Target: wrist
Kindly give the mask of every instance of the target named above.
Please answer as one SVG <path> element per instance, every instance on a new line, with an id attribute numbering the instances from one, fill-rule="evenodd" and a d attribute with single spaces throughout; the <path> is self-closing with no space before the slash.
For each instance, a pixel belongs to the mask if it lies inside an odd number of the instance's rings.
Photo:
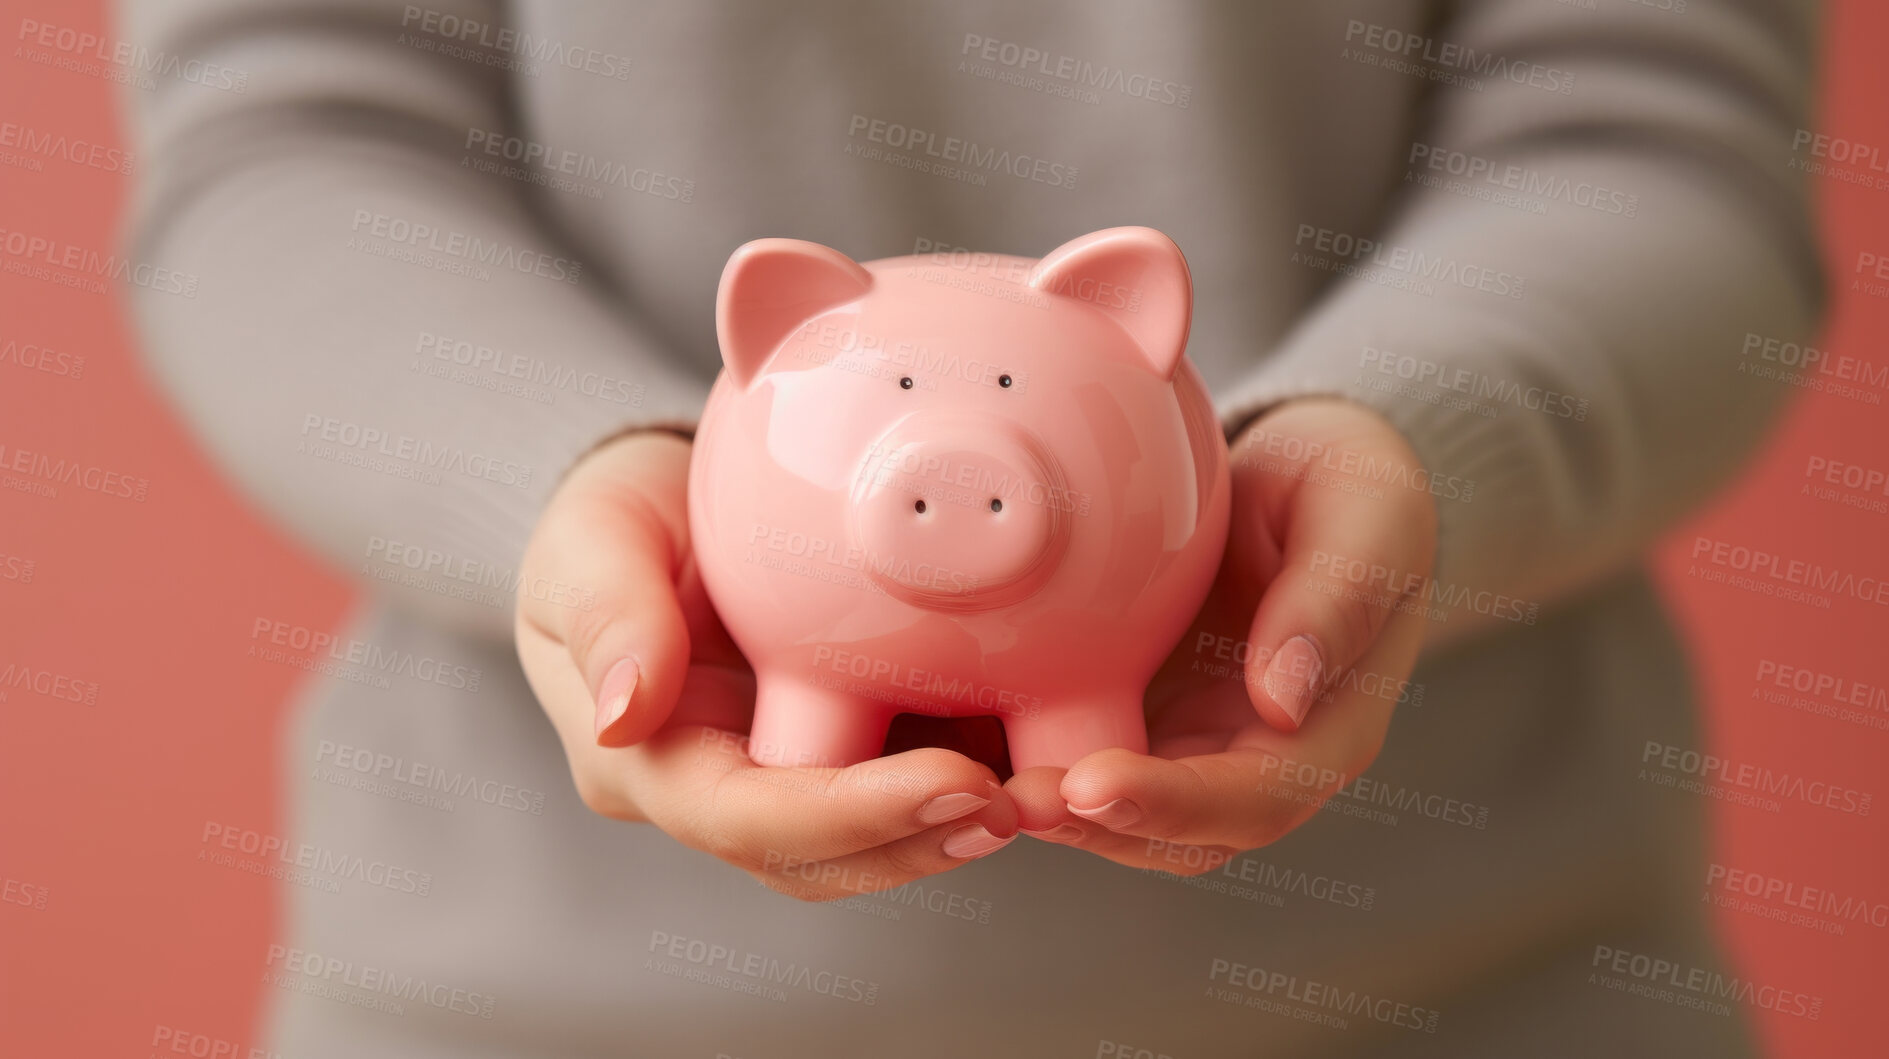
<path id="1" fill-rule="evenodd" d="M 1238 434 L 1230 447 L 1235 472 L 1290 478 L 1296 487 L 1315 486 L 1338 490 L 1355 497 L 1383 501 L 1384 509 L 1409 526 L 1420 540 L 1435 542 L 1439 517 L 1435 476 L 1425 466 L 1408 437 L 1385 415 L 1369 405 L 1342 396 L 1312 395 L 1288 399 L 1259 412 Z"/>
<path id="2" fill-rule="evenodd" d="M 620 461 L 630 454 L 650 453 L 656 459 L 680 457 L 685 464 L 692 447 L 694 429 L 692 425 L 679 423 L 655 423 L 630 426 L 603 437 L 573 460 L 560 478 L 560 484 L 579 474 L 580 470 L 599 464 L 612 464 Z"/>
<path id="3" fill-rule="evenodd" d="M 1375 455 L 1379 461 L 1391 459 L 1419 471 L 1423 465 L 1410 441 L 1390 419 L 1369 404 L 1339 395 L 1310 395 L 1286 399 L 1258 413 L 1236 434 L 1230 446 L 1236 455 L 1244 449 L 1278 450 L 1282 439 L 1292 439 L 1291 452 L 1264 451 L 1265 455 L 1296 463 L 1316 463 L 1335 471 L 1359 463 L 1363 454 Z"/>

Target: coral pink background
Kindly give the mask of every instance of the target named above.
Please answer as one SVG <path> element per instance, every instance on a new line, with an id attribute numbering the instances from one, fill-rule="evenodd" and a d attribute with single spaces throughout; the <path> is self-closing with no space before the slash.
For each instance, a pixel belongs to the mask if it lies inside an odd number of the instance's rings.
<path id="1" fill-rule="evenodd" d="M 30 582 L 0 578 L 0 660 L 98 683 L 96 706 L 77 705 L 12 687 L 0 703 L 0 879 L 12 881 L 0 909 L 0 1056 L 131 1056 L 145 1053 L 160 1025 L 249 1047 L 256 1042 L 260 971 L 281 910 L 271 883 L 195 860 L 206 820 L 277 831 L 276 738 L 301 671 L 245 658 L 249 622 L 260 614 L 324 628 L 341 622 L 353 591 L 268 528 L 211 470 L 143 376 L 119 300 L 0 272 L 0 338 L 86 357 L 79 380 L 0 363 L 0 443 L 150 479 L 144 503 L 64 486 L 55 499 L 0 489 L 0 573 L 11 555 L 36 562 Z M 1874 791 L 1889 772 L 1889 734 L 1754 699 L 1755 660 L 1764 657 L 1889 687 L 1889 623 L 1883 610 L 1843 597 L 1826 612 L 1708 583 L 1686 573 L 1689 544 L 1698 533 L 1861 574 L 1889 576 L 1889 518 L 1801 495 L 1811 454 L 1889 467 L 1889 407 L 1806 393 L 1743 481 L 1658 549 L 1662 586 L 1685 626 L 1708 705 L 1710 749 L 1728 757 Z M 1826 998 L 1817 1021 L 1760 1012 L 1756 1020 L 1774 1053 L 1789 1057 L 1883 1054 L 1889 981 L 1889 930 L 1855 922 L 1837 937 L 1736 912 L 1719 913 L 1736 964 L 1757 979 Z M 1716 860 L 1875 901 L 1889 900 L 1889 804 L 1862 818 L 1790 803 L 1777 813 L 1714 802 Z M 1889 191 L 1817 179 L 1836 307 L 1820 346 L 1876 362 L 1889 358 L 1889 300 L 1848 290 L 1860 250 L 1889 255 Z M 1878 0 L 1836 0 L 1829 4 L 1821 129 L 1889 150 L 1889 7 Z M 0 164 L 0 227 L 109 251 L 123 212 L 124 177 L 50 158 L 41 172 Z M 111 84 L 14 58 L 11 40 L 0 54 L 0 120 L 111 144 L 122 142 Z M 101 1 L 0 0 L 0 27 L 13 39 L 24 15 L 98 32 L 105 26 Z"/>

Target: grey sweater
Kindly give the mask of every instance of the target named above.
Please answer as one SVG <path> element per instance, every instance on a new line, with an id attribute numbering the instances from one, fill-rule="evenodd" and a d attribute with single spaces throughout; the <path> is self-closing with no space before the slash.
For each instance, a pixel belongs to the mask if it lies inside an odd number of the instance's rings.
<path id="1" fill-rule="evenodd" d="M 289 928 L 264 980 L 277 1046 L 290 1055 L 1441 1055 L 1740 1054 L 1746 1015 L 1630 993 L 1612 954 L 1639 954 L 1725 976 L 1703 927 L 1700 800 L 1645 777 L 1646 745 L 1698 747 L 1680 655 L 1635 561 L 1645 545 L 1739 468 L 1782 396 L 1738 367 L 1751 342 L 1803 337 L 1820 307 L 1820 274 L 1790 144 L 1807 119 L 1810 5 L 1790 0 L 1547 0 L 1123 3 L 483 3 L 466 0 L 126 0 L 121 35 L 196 64 L 127 92 L 143 170 L 128 233 L 135 256 L 193 278 L 195 296 L 132 288 L 150 365 L 218 463 L 276 519 L 369 587 L 367 609 L 320 664 L 286 753 L 294 841 L 426 876 L 425 892 L 351 877 L 289 888 Z M 1197 290 L 1190 354 L 1232 427 L 1279 399 L 1329 392 L 1370 403 L 1404 431 L 1425 463 L 1441 517 L 1432 638 L 1377 764 L 1298 833 L 1190 882 L 1031 842 L 884 897 L 802 906 L 652 830 L 587 816 L 507 642 L 518 554 L 557 476 L 586 446 L 627 424 L 692 421 L 718 366 L 711 311 L 718 272 L 733 247 L 764 234 L 816 239 L 859 259 L 966 249 L 1038 256 L 1078 233 L 1125 223 L 1160 227 L 1188 254 Z"/>

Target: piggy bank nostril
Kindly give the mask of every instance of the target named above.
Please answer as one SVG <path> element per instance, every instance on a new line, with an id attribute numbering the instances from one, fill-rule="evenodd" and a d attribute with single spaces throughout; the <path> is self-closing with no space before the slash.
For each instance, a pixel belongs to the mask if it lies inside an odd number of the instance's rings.
<path id="1" fill-rule="evenodd" d="M 921 499 L 915 502 L 914 509 L 917 513 L 922 514 L 928 509 L 924 500 Z"/>
<path id="2" fill-rule="evenodd" d="M 1001 499 L 993 498 L 990 502 L 990 510 L 994 513 L 1002 512 L 1003 506 Z"/>

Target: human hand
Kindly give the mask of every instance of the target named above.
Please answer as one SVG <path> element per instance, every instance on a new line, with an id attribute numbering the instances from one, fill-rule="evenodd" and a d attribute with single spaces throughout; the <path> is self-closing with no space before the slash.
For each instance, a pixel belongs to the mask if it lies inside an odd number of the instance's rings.
<path id="1" fill-rule="evenodd" d="M 1150 684 L 1146 700 L 1150 753 L 1113 749 L 1091 754 L 1067 770 L 1040 767 L 1017 774 L 1007 783 L 1028 834 L 1085 849 L 1125 865 L 1194 874 L 1245 850 L 1270 844 L 1310 818 L 1329 797 L 1373 762 L 1425 634 L 1421 608 L 1409 603 L 1431 574 L 1437 514 L 1421 465 L 1401 435 L 1375 411 L 1336 398 L 1309 398 L 1284 403 L 1253 422 L 1232 445 L 1232 515 L 1228 545 L 1217 579 L 1193 626 Z M 1203 856 L 1175 857 L 1176 849 L 1207 847 Z"/>
<path id="2" fill-rule="evenodd" d="M 777 891 L 816 901 L 893 888 L 993 852 L 1015 837 L 1016 809 L 990 769 L 948 749 L 920 748 L 844 768 L 762 768 L 749 759 L 745 743 L 755 697 L 753 673 L 719 622 L 704 592 L 690 551 L 686 499 L 690 444 L 674 434 L 646 431 L 615 439 L 583 457 L 566 476 L 536 526 L 522 562 L 515 626 L 517 648 L 529 683 L 562 741 L 578 793 L 589 809 L 614 819 L 652 823 L 684 844 L 740 867 Z"/>

